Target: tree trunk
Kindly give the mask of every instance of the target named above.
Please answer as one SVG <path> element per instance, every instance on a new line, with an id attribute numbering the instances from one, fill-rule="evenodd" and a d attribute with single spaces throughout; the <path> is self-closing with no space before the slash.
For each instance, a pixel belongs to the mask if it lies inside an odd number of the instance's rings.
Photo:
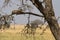
<path id="1" fill-rule="evenodd" d="M 41 2 L 39 2 L 39 0 L 34 0 L 32 1 L 32 0 L 30 0 L 39 10 L 44 15 L 44 17 L 47 22 L 49 24 L 50 27 L 50 29 L 54 37 L 55 37 L 56 40 L 60 40 L 60 29 L 57 20 L 56 19 L 54 11 L 53 11 L 52 0 L 44 0 L 45 3 L 45 8 L 43 6 Z M 34 2 L 33 1 L 34 1 Z"/>

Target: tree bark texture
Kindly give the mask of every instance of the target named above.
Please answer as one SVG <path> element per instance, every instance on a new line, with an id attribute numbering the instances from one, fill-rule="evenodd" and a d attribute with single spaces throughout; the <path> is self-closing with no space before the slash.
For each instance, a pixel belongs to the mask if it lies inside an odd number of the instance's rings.
<path id="1" fill-rule="evenodd" d="M 45 20 L 46 20 L 50 27 L 50 29 L 52 33 L 56 40 L 60 40 L 60 30 L 57 20 L 55 16 L 54 10 L 53 9 L 52 0 L 44 0 L 45 5 L 45 9 L 43 6 L 41 1 L 40 3 L 39 0 L 30 0 L 39 10 L 44 16 Z"/>

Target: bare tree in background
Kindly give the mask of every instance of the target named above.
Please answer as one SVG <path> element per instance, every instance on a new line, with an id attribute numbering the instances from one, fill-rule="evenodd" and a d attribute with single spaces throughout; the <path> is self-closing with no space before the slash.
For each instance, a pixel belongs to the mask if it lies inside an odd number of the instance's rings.
<path id="1" fill-rule="evenodd" d="M 2 8 L 6 7 L 10 2 L 10 0 L 4 0 L 4 2 Z"/>
<path id="2" fill-rule="evenodd" d="M 31 29 L 34 34 L 35 34 L 37 28 L 43 29 L 42 28 L 42 27 L 45 23 L 41 20 L 39 19 L 35 19 L 37 20 L 31 21 L 30 25 L 31 23 Z M 40 25 L 40 26 L 39 27 L 39 25 Z"/>
<path id="3" fill-rule="evenodd" d="M 13 16 L 11 15 L 2 15 L 0 18 L 0 29 L 4 29 L 3 30 L 6 28 L 10 28 L 10 24 L 11 24 L 13 20 Z"/>

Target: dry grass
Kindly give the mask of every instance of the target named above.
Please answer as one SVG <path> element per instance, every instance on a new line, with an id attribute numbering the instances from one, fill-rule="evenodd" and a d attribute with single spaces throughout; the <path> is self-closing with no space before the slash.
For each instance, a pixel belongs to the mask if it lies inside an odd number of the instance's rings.
<path id="1" fill-rule="evenodd" d="M 36 31 L 35 38 L 33 36 L 29 36 L 27 39 L 27 37 L 23 35 L 22 37 L 21 35 L 21 31 L 24 27 L 24 25 L 15 25 L 15 29 L 14 30 L 14 25 L 11 25 L 10 29 L 3 30 L 5 31 L 3 32 L 0 31 L 0 40 L 55 40 L 52 34 L 51 33 L 49 28 L 47 29 L 43 35 L 41 35 L 39 34 L 43 31 L 38 28 Z"/>

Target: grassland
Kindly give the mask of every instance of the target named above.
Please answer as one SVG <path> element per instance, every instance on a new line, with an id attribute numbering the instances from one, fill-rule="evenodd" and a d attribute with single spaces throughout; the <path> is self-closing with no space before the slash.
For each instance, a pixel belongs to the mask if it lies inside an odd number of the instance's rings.
<path id="1" fill-rule="evenodd" d="M 25 25 L 15 25 L 15 30 L 13 25 L 12 24 L 10 29 L 7 29 L 2 32 L 0 30 L 0 40 L 55 40 L 52 34 L 51 33 L 49 28 L 45 31 L 43 35 L 41 35 L 39 34 L 43 31 L 39 29 L 38 30 L 37 28 L 36 33 L 34 37 L 32 35 L 27 37 L 25 35 L 21 36 L 21 31 L 24 27 L 23 26 Z"/>

